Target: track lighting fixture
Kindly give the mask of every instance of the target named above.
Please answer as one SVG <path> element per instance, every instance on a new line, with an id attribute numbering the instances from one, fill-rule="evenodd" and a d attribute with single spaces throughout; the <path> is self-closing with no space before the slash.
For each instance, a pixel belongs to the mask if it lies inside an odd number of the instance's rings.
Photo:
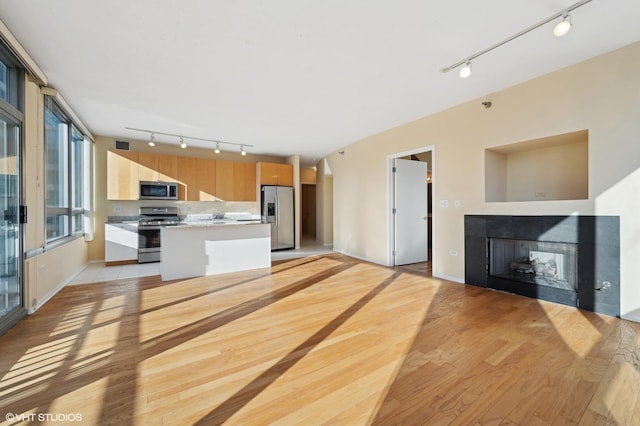
<path id="1" fill-rule="evenodd" d="M 571 16 L 567 14 L 563 15 L 563 20 L 558 23 L 554 28 L 553 33 L 556 37 L 561 37 L 566 35 L 571 29 Z"/>
<path id="2" fill-rule="evenodd" d="M 462 78 L 467 78 L 471 75 L 472 71 L 471 64 L 468 60 L 465 64 L 465 66 L 461 68 L 459 72 L 459 76 Z"/>
<path id="3" fill-rule="evenodd" d="M 562 17 L 562 21 L 555 26 L 553 32 L 556 37 L 561 37 L 567 34 L 571 29 L 572 24 L 571 19 L 570 12 L 593 0 L 582 0 L 565 9 L 511 36 L 506 39 L 487 48 L 473 54 L 447 67 L 441 69 L 441 72 L 446 73 L 463 65 L 459 72 L 460 78 L 466 78 L 470 76 L 471 72 L 471 61 L 499 47 L 524 35 L 550 22 Z"/>
<path id="4" fill-rule="evenodd" d="M 155 134 L 163 135 L 167 136 L 176 137 L 179 139 L 180 147 L 186 150 L 187 146 L 185 139 L 190 139 L 215 143 L 216 145 L 214 152 L 217 154 L 221 153 L 220 145 L 223 144 L 239 146 L 241 155 L 245 156 L 248 153 L 245 151 L 245 147 L 253 147 L 253 145 L 245 144 L 241 144 L 230 142 L 221 141 L 201 138 L 161 132 L 137 128 L 125 127 L 126 129 L 131 130 L 148 133 L 150 134 L 149 146 L 155 146 Z"/>

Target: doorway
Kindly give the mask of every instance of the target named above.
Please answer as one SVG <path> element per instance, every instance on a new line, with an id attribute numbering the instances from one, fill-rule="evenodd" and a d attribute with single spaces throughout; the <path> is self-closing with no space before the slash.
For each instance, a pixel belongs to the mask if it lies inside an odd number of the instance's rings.
<path id="1" fill-rule="evenodd" d="M 316 238 L 316 184 L 302 184 L 302 195 L 301 206 L 302 210 L 301 221 L 301 231 L 303 238 L 304 236 L 311 237 L 314 241 Z"/>
<path id="2" fill-rule="evenodd" d="M 389 171 L 388 192 L 389 218 L 388 223 L 389 247 L 388 264 L 392 266 L 400 266 L 403 270 L 408 268 L 422 274 L 431 275 L 431 267 L 433 260 L 433 230 L 434 220 L 432 207 L 434 174 L 435 170 L 435 146 L 428 146 L 410 151 L 389 155 L 388 160 Z"/>

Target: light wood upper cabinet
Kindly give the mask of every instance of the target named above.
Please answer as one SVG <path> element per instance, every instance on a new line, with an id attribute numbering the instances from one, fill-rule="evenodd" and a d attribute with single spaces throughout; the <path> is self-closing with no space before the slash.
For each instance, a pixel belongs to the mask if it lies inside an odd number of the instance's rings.
<path id="1" fill-rule="evenodd" d="M 293 186 L 293 166 L 288 164 L 284 164 L 260 162 L 258 166 L 260 173 L 259 177 L 260 181 L 260 185 L 270 185 Z"/>
<path id="2" fill-rule="evenodd" d="M 256 164 L 226 160 L 219 160 L 158 154 L 147 152 L 117 151 L 107 151 L 108 200 L 138 200 L 139 181 L 175 181 L 179 182 L 178 199 L 184 201 L 256 201 Z M 292 185 L 286 179 L 288 165 L 282 165 L 271 163 L 262 163 L 275 166 L 270 173 L 280 185 Z"/>
<path id="3" fill-rule="evenodd" d="M 198 199 L 200 201 L 215 201 L 219 199 L 216 196 L 216 160 L 197 158 L 196 161 L 196 179 Z"/>
<path id="4" fill-rule="evenodd" d="M 162 181 L 174 182 L 179 180 L 178 175 L 178 156 L 174 155 L 158 155 L 158 164 L 157 168 L 159 175 L 159 180 Z"/>
<path id="5" fill-rule="evenodd" d="M 234 191 L 235 175 L 234 161 L 224 160 L 216 160 L 216 189 L 215 194 L 217 198 L 223 201 L 237 201 L 236 195 Z"/>
<path id="6" fill-rule="evenodd" d="M 289 164 L 278 164 L 278 185 L 285 186 L 293 186 L 293 166 Z"/>
<path id="7" fill-rule="evenodd" d="M 142 152 L 137 153 L 139 157 L 138 164 L 138 176 L 140 181 L 159 181 L 158 163 L 159 155 L 154 153 Z"/>
<path id="8" fill-rule="evenodd" d="M 238 201 L 256 201 L 256 165 L 253 163 L 234 162 L 234 199 Z"/>
<path id="9" fill-rule="evenodd" d="M 258 164 L 260 184 L 263 185 L 277 185 L 278 177 L 278 171 L 277 164 L 273 163 L 259 162 Z"/>
<path id="10" fill-rule="evenodd" d="M 137 200 L 139 188 L 138 163 L 138 152 L 126 151 L 107 151 L 107 200 Z"/>
<path id="11" fill-rule="evenodd" d="M 197 186 L 196 158 L 188 157 L 177 157 L 177 175 L 179 184 L 178 191 L 178 196 L 179 200 L 188 201 L 199 201 Z"/>

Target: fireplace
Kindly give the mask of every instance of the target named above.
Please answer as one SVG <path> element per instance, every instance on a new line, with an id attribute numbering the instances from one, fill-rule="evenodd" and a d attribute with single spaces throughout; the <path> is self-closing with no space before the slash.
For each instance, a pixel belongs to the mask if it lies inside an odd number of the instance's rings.
<path id="1" fill-rule="evenodd" d="M 550 242 L 542 242 L 526 240 L 516 240 L 500 238 L 489 238 L 489 276 L 508 279 L 526 284 L 552 287 L 577 292 L 577 244 Z"/>
<path id="2" fill-rule="evenodd" d="M 495 216 L 465 215 L 465 283 L 577 307 L 619 317 L 619 282 L 620 278 L 619 263 L 619 218 L 610 216 Z"/>

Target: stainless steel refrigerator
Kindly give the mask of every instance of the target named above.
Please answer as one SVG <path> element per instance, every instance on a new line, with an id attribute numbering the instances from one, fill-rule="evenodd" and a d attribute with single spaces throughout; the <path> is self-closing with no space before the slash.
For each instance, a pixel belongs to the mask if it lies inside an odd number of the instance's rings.
<path id="1" fill-rule="evenodd" d="M 271 250 L 294 248 L 294 196 L 292 187 L 280 186 L 262 186 L 261 192 L 262 222 L 271 224 Z"/>

